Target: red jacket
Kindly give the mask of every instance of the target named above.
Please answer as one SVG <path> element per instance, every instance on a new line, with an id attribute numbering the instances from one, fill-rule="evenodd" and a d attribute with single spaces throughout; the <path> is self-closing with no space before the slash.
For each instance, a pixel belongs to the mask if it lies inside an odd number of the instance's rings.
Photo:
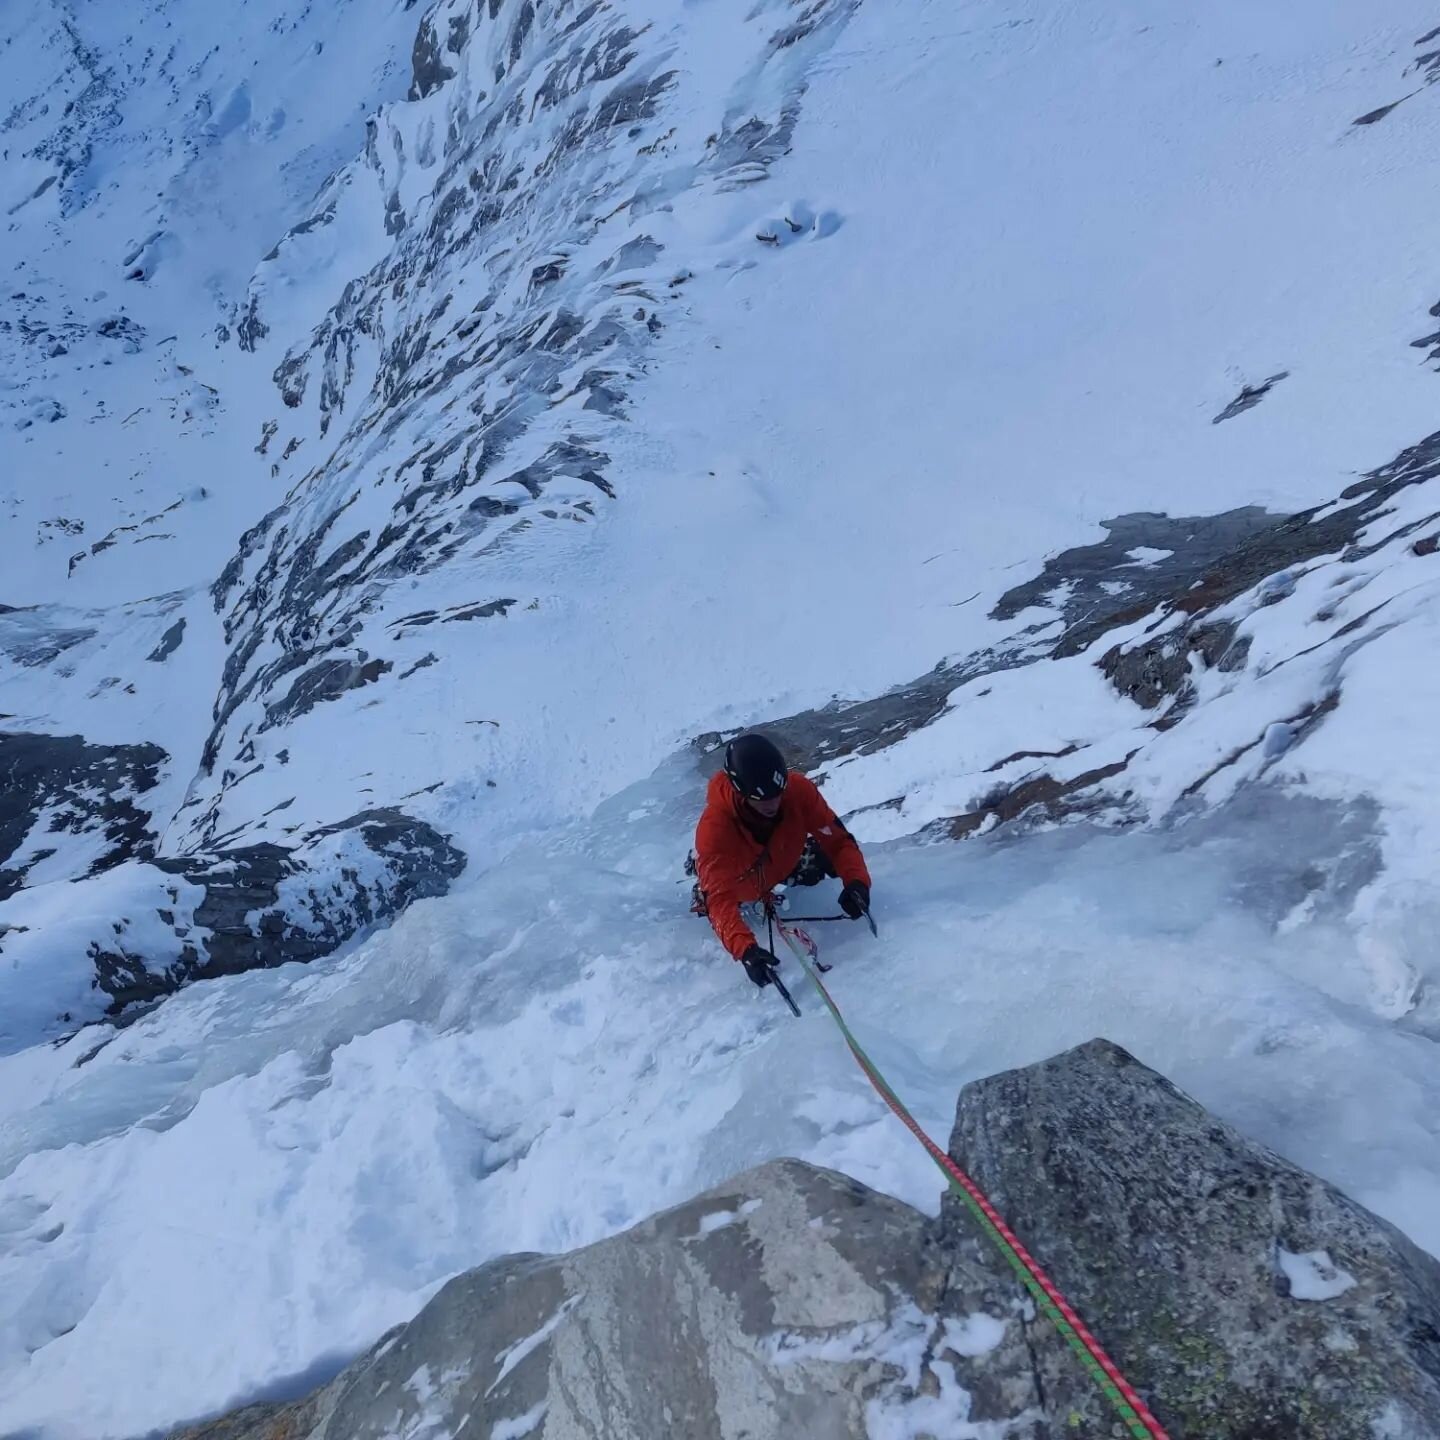
<path id="1" fill-rule="evenodd" d="M 706 807 L 697 826 L 695 841 L 698 878 L 715 932 L 731 955 L 738 960 L 756 939 L 740 915 L 739 905 L 760 900 L 792 873 L 801 858 L 807 837 L 812 835 L 844 882 L 870 885 L 870 877 L 857 842 L 832 811 L 814 783 L 801 773 L 790 771 L 780 810 L 767 841 L 758 840 L 742 818 L 746 805 L 723 772 L 715 774 L 709 783 Z"/>

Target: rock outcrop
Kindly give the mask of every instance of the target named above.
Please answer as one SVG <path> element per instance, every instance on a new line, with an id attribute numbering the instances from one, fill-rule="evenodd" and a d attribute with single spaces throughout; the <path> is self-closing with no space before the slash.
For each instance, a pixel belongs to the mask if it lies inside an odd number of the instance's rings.
<path id="1" fill-rule="evenodd" d="M 926 1221 L 919 1213 L 839 1175 L 788 1160 L 759 1168 L 612 1239 L 565 1257 L 511 1256 L 454 1279 L 410 1324 L 395 1331 L 326 1388 L 295 1406 L 259 1407 L 189 1433 L 192 1440 L 264 1440 L 442 1434 L 498 1437 L 864 1436 L 868 1405 L 915 1403 L 923 1355 L 938 1324 L 914 1300 L 924 1272 Z"/>
<path id="2" fill-rule="evenodd" d="M 167 756 L 155 745 L 96 745 L 74 735 L 62 736 L 21 732 L 0 732 L 0 901 L 22 888 L 29 870 L 77 836 L 84 836 L 92 874 L 137 855 L 148 856 L 154 846 L 151 819 L 141 797 L 156 784 L 157 771 Z"/>
<path id="3" fill-rule="evenodd" d="M 1440 1436 L 1440 1264 L 1386 1223 L 1325 1182 L 1242 1136 L 1117 1046 L 1098 1040 L 1037 1065 L 989 1078 L 962 1093 L 951 1150 L 1042 1263 L 1177 1440 L 1420 1440 Z M 1044 1320 L 1029 1327 L 1048 1412 L 1080 1435 L 1108 1434 L 1109 1407 Z M 940 1230 L 966 1259 L 978 1245 L 958 1199 L 947 1197 Z"/>
<path id="4" fill-rule="evenodd" d="M 315 959 L 390 922 L 416 900 L 444 895 L 465 868 L 468 859 L 447 834 L 393 806 L 368 809 L 312 831 L 292 844 L 233 845 L 180 856 L 154 854 L 149 833 L 141 832 L 132 855 L 120 848 L 147 817 L 126 807 L 124 748 L 89 747 L 72 738 L 20 737 L 45 741 L 92 765 L 75 769 L 78 819 L 60 809 L 55 844 L 82 835 L 83 803 L 93 818 L 113 819 L 114 852 L 103 855 L 90 876 L 12 894 L 0 912 L 0 972 L 34 978 L 38 998 L 30 999 L 18 985 L 19 1005 L 0 1005 L 0 1049 L 32 1034 L 66 1034 L 104 1013 L 124 1024 L 138 1018 L 149 1006 L 192 982 Z M 0 794 L 0 901 L 5 899 L 18 870 L 5 860 L 7 804 Z M 47 973 L 56 963 L 70 965 L 70 989 L 45 989 Z M 110 798 L 77 789 L 86 777 L 117 781 Z M 20 856 L 35 865 L 55 852 L 31 842 Z M 6 738 L 0 734 L 0 782 L 5 775 Z M 23 825 L 27 795 L 22 783 L 17 802 Z M 90 974 L 75 973 L 76 962 L 89 962 Z"/>
<path id="5" fill-rule="evenodd" d="M 1197 795 L 1213 803 L 1246 781 L 1264 780 L 1273 766 L 1312 736 L 1343 701 L 1345 661 L 1402 622 L 1401 596 L 1430 585 L 1429 558 L 1440 552 L 1440 433 L 1436 431 L 1352 483 L 1326 504 L 1285 515 L 1251 505 L 1208 516 L 1136 512 L 1100 522 L 1107 538 L 1049 556 L 1038 574 L 1002 594 L 989 612 L 992 620 L 1018 622 L 1014 632 L 882 694 L 755 722 L 776 739 L 791 765 L 823 777 L 848 763 L 887 749 L 986 695 L 1000 676 L 1035 664 L 1088 657 L 1117 693 L 1137 709 L 1118 712 L 1118 727 L 1066 729 L 1063 744 L 1026 745 L 1024 726 L 1003 728 L 1014 749 L 968 771 L 970 793 L 962 809 L 938 815 L 925 803 L 912 806 L 905 778 L 892 777 L 895 791 L 842 817 L 884 810 L 906 816 L 887 832 L 956 840 L 1003 825 L 1019 829 L 1087 815 L 1115 825 L 1159 819 Z M 1226 730 L 1216 750 L 1194 741 L 1210 703 L 1243 686 L 1255 697 L 1255 725 L 1239 735 Z M 1278 641 L 1279 661 L 1264 640 L 1252 656 L 1259 616 L 1274 607 L 1277 622 L 1304 631 L 1308 645 L 1297 651 Z M 1269 675 L 1300 660 L 1310 665 L 1309 694 L 1260 688 Z M 711 731 L 694 742 L 699 764 L 708 771 L 725 736 Z M 1404 566 L 1407 578 L 1368 588 L 1392 566 Z M 1369 604 L 1346 602 L 1369 592 Z"/>
<path id="6" fill-rule="evenodd" d="M 466 856 L 435 828 L 391 807 L 365 811 L 314 832 L 294 849 L 266 843 L 181 858 L 159 857 L 152 862 L 161 896 L 154 918 L 175 937 L 158 955 L 152 944 L 129 945 L 130 918 L 117 916 L 111 932 L 90 947 L 98 988 L 108 996 L 112 1015 L 132 1004 L 156 1000 L 190 982 L 318 958 L 365 931 L 389 921 L 418 899 L 442 896 L 465 868 Z M 136 933 L 150 936 L 154 928 L 143 926 Z"/>
<path id="7" fill-rule="evenodd" d="M 843 1176 L 794 1161 L 773 1161 L 616 1237 L 566 1256 L 512 1255 L 452 1280 L 412 1322 L 393 1331 L 323 1389 L 296 1403 L 256 1405 L 185 1433 L 185 1440 L 359 1440 L 380 1436 L 631 1440 L 899 1436 L 1090 1440 L 1124 1433 L 1106 1401 L 954 1197 L 936 1222 Z M 1335 1189 L 1233 1131 L 1117 1046 L 1098 1040 L 1049 1061 L 969 1085 L 961 1097 L 951 1150 L 988 1191 L 1176 1440 L 1433 1440 L 1440 1436 L 1440 1263 Z"/>

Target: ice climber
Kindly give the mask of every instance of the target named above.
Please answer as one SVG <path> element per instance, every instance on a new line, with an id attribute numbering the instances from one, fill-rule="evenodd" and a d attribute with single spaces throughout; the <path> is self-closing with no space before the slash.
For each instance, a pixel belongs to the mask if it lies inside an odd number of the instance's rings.
<path id="1" fill-rule="evenodd" d="M 832 811 L 814 783 L 803 774 L 789 771 L 777 746 L 762 734 L 745 734 L 728 743 L 723 770 L 712 776 L 695 838 L 696 911 L 707 916 L 721 942 L 757 987 L 769 985 L 777 956 L 759 944 L 742 915 L 740 906 L 765 900 L 779 883 L 812 884 L 829 875 L 844 882 L 838 901 L 844 914 L 857 921 L 869 913 L 870 877 L 858 843 Z"/>

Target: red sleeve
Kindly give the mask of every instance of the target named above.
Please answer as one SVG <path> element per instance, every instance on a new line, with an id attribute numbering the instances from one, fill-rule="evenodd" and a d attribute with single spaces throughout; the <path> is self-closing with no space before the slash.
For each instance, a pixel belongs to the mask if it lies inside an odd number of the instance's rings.
<path id="1" fill-rule="evenodd" d="M 719 939 L 731 956 L 738 960 L 755 941 L 754 935 L 742 918 L 733 873 L 733 863 L 727 855 L 722 832 L 726 822 L 708 814 L 702 817 L 696 833 L 697 876 L 706 901 L 708 917 Z"/>
<path id="2" fill-rule="evenodd" d="M 858 843 L 832 810 L 817 787 L 806 777 L 791 774 L 790 788 L 798 788 L 806 809 L 807 828 L 844 882 L 870 885 L 870 875 Z"/>

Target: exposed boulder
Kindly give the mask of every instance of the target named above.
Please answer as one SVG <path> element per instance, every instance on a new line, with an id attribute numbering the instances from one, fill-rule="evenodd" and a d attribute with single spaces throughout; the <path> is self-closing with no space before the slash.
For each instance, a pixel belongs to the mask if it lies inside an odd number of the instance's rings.
<path id="1" fill-rule="evenodd" d="M 511 1255 L 452 1280 L 410 1324 L 398 1327 L 324 1388 L 297 1403 L 256 1405 L 185 1433 L 185 1440 L 328 1440 L 461 1434 L 481 1440 L 648 1440 L 681 1435 L 690 1440 L 981 1436 L 996 1440 L 1096 1440 L 1126 1433 L 1115 1412 L 957 1199 L 947 1199 L 938 1222 L 840 1175 L 793 1161 L 773 1161 L 618 1236 L 566 1256 Z M 1233 1131 L 1116 1046 L 1098 1040 L 1048 1061 L 966 1087 L 951 1146 L 1084 1317 L 1174 1440 L 1432 1440 L 1440 1435 L 1440 1264 L 1338 1191 Z"/>
<path id="2" fill-rule="evenodd" d="M 1429 1440 L 1440 1435 L 1440 1263 L 1344 1194 L 1235 1131 L 1116 1045 L 1099 1039 L 1040 1064 L 988 1078 L 964 1089 L 950 1148 L 1047 1270 L 1176 1440 Z M 1074 1436 L 1109 1435 L 1114 1413 L 1043 1318 L 1029 1328 L 1047 1411 Z M 981 1245 L 958 1197 L 946 1197 L 941 1232 L 967 1263 Z"/>
<path id="3" fill-rule="evenodd" d="M 412 1323 L 393 1332 L 322 1391 L 293 1406 L 259 1407 L 188 1433 L 195 1440 L 306 1440 L 440 1434 L 499 1437 L 740 1437 L 864 1437 L 868 1416 L 935 1410 L 934 1421 L 964 1419 L 939 1396 L 922 1394 L 922 1360 L 939 1338 L 938 1322 L 918 1306 L 927 1222 L 919 1213 L 839 1175 L 788 1160 L 755 1170 L 610 1240 L 563 1257 L 512 1256 L 451 1281 Z M 1025 1352 L 1016 1344 L 1005 1353 L 1012 1370 L 1025 1370 Z"/>

